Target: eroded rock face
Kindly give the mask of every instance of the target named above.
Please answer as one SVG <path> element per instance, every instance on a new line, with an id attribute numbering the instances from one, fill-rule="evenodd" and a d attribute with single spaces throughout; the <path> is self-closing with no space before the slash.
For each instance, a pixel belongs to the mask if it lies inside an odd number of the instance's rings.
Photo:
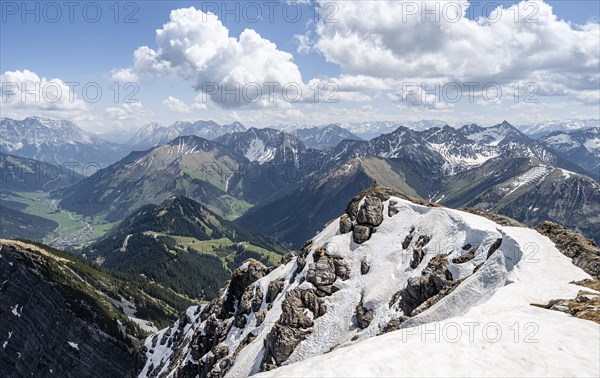
<path id="1" fill-rule="evenodd" d="M 0 376 L 7 377 L 47 376 L 70 377 L 77 376 L 134 377 L 136 361 L 132 348 L 99 329 L 98 325 L 92 323 L 91 317 L 75 307 L 76 301 L 91 314 L 95 311 L 89 303 L 69 297 L 70 292 L 64 291 L 60 284 L 53 281 L 46 261 L 34 254 L 12 246 L 1 245 L 0 253 Z"/>
<path id="2" fill-rule="evenodd" d="M 253 259 L 251 259 L 246 262 L 247 266 L 245 269 L 238 268 L 234 272 L 228 286 L 227 296 L 223 304 L 224 313 L 222 315 L 223 318 L 229 315 L 232 315 L 235 310 L 235 303 L 241 301 L 244 294 L 249 285 L 268 274 L 269 269 L 264 265 L 258 261 Z"/>
<path id="3" fill-rule="evenodd" d="M 297 345 L 307 337 L 311 332 L 310 328 L 314 325 L 313 320 L 325 314 L 326 307 L 322 299 L 317 296 L 313 290 L 303 290 L 298 287 L 288 292 L 282 304 L 282 314 L 279 320 L 267 336 L 265 340 L 265 351 L 261 366 L 262 371 L 271 369 L 279 366 L 288 359 L 295 349 Z M 307 315 L 306 309 L 311 312 L 312 316 Z"/>
<path id="4" fill-rule="evenodd" d="M 410 278 L 406 287 L 395 294 L 392 299 L 392 303 L 396 303 L 405 316 L 412 316 L 424 309 L 417 312 L 414 311 L 427 302 L 440 294 L 446 294 L 457 285 L 452 280 L 452 276 L 448 268 L 447 255 L 436 255 L 429 263 L 423 271 L 421 276 Z M 430 303 L 428 307 L 434 303 Z"/>
<path id="5" fill-rule="evenodd" d="M 274 280 L 269 283 L 267 293 L 266 299 L 267 303 L 272 303 L 283 289 L 285 282 L 286 281 L 282 278 L 283 279 Z"/>
<path id="6" fill-rule="evenodd" d="M 380 198 L 373 196 L 369 195 L 365 197 L 364 202 L 360 208 L 357 214 L 357 223 L 363 225 L 368 225 L 374 227 L 379 226 L 383 221 L 383 204 Z"/>

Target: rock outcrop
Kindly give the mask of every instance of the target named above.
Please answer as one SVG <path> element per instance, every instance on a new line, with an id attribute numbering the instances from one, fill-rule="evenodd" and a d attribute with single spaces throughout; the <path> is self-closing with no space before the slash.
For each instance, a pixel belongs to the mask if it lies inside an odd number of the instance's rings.
<path id="1" fill-rule="evenodd" d="M 571 230 L 552 222 L 547 221 L 539 224 L 536 228 L 537 231 L 551 239 L 559 250 L 566 256 L 571 258 L 574 264 L 582 269 L 597 279 L 600 279 L 600 248 L 591 240 L 586 238 L 579 233 Z"/>

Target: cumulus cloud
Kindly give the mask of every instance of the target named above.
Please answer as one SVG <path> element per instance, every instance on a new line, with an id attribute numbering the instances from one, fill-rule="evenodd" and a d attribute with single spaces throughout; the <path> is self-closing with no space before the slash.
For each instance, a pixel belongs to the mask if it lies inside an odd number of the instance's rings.
<path id="1" fill-rule="evenodd" d="M 134 70 L 130 68 L 125 68 L 127 69 L 115 69 L 111 71 L 111 79 L 114 81 L 124 83 L 132 82 L 136 82 L 140 79 L 139 78 L 137 74 Z"/>
<path id="2" fill-rule="evenodd" d="M 279 50 L 275 44 L 259 35 L 255 30 L 244 29 L 237 38 L 230 36 L 229 31 L 216 15 L 191 8 L 173 10 L 170 14 L 170 20 L 156 31 L 156 47 L 141 46 L 133 54 L 134 61 L 132 67 L 113 71 L 113 78 L 124 79 L 147 75 L 152 76 L 179 76 L 191 81 L 195 89 L 203 93 L 213 102 L 229 108 L 234 108 L 252 105 L 260 107 L 286 106 L 281 88 L 289 84 L 303 86 L 301 74 L 290 53 Z"/>
<path id="3" fill-rule="evenodd" d="M 34 72 L 26 70 L 6 71 L 0 75 L 0 94 L 2 103 L 3 115 L 14 117 L 26 117 L 32 115 L 71 119 L 91 110 L 89 104 L 80 96 L 81 86 L 74 83 L 68 83 L 58 78 L 49 79 L 41 76 Z"/>
<path id="4" fill-rule="evenodd" d="M 113 125 L 121 129 L 131 129 L 133 125 L 134 127 L 149 122 L 154 114 L 152 111 L 146 109 L 141 102 L 133 102 L 131 103 L 124 103 L 118 106 L 108 107 L 104 110 L 105 118 L 109 119 Z"/>
<path id="5" fill-rule="evenodd" d="M 189 106 L 179 99 L 171 96 L 170 96 L 162 102 L 162 105 L 166 107 L 168 109 L 176 112 L 185 113 L 189 113 L 190 111 L 191 110 Z"/>
<path id="6" fill-rule="evenodd" d="M 507 8 L 498 7 L 486 17 L 482 16 L 472 20 L 466 15 L 482 13 L 481 4 L 477 10 L 475 2 L 461 1 L 416 2 L 412 1 L 335 1 L 335 12 L 330 15 L 337 22 L 329 22 L 323 18 L 315 26 L 316 40 L 313 46 L 330 62 L 340 65 L 346 74 L 392 79 L 397 81 L 410 80 L 418 76 L 430 83 L 441 82 L 477 82 L 482 84 L 492 82 L 502 85 L 519 82 L 535 81 L 540 88 L 540 95 L 565 95 L 580 101 L 596 103 L 600 77 L 597 70 L 600 63 L 600 28 L 598 22 L 577 26 L 559 19 L 553 13 L 551 6 L 541 1 L 520 2 Z M 332 0 L 320 0 L 323 6 L 326 2 L 331 8 Z"/>

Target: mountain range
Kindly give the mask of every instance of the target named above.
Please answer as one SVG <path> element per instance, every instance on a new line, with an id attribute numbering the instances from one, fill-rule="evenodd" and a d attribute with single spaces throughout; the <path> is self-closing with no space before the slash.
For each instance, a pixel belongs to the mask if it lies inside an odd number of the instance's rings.
<path id="1" fill-rule="evenodd" d="M 566 159 L 576 163 L 587 171 L 594 177 L 600 177 L 600 126 L 595 128 L 581 129 L 569 131 L 554 131 L 538 139 L 539 142 L 557 151 Z"/>
<path id="2" fill-rule="evenodd" d="M 84 131 L 72 122 L 61 120 L 56 120 L 39 117 L 28 117 L 20 121 L 8 118 L 0 118 L 0 152 L 31 158 L 42 161 L 64 165 L 68 163 L 78 169 L 80 173 L 106 166 L 118 160 L 126 155 L 130 149 L 125 146 L 105 141 L 93 134 Z"/>
<path id="3" fill-rule="evenodd" d="M 224 134 L 243 131 L 246 129 L 241 123 L 237 122 L 226 125 L 220 125 L 213 121 L 201 121 L 194 121 L 196 122 L 180 121 L 174 123 L 169 126 L 162 126 L 156 123 L 150 123 L 141 127 L 126 144 L 135 149 L 146 149 L 167 143 L 176 138 L 182 136 L 198 136 L 208 140 L 212 140 Z"/>
<path id="4" fill-rule="evenodd" d="M 250 129 L 223 135 L 211 141 L 195 136 L 179 137 L 167 144 L 145 151 L 137 152 L 73 186 L 55 192 L 61 207 L 81 214 L 104 217 L 109 221 L 120 221 L 130 212 L 147 204 L 157 204 L 173 194 L 183 195 L 201 202 L 220 216 L 230 219 L 243 215 L 237 222 L 248 229 L 277 236 L 281 241 L 298 245 L 318 230 L 318 224 L 331 218 L 339 208 L 344 193 L 353 193 L 370 186 L 375 181 L 403 191 L 411 195 L 455 207 L 469 206 L 488 211 L 493 210 L 533 225 L 543 220 L 551 220 L 579 230 L 590 237 L 597 238 L 594 232 L 600 221 L 595 214 L 600 208 L 596 183 L 579 161 L 553 148 L 547 142 L 533 140 L 508 123 L 504 122 L 486 129 L 477 125 L 467 125 L 457 129 L 447 126 L 420 131 L 402 127 L 368 141 L 345 139 L 333 148 L 322 150 L 307 147 L 298 137 L 273 129 Z M 594 140 L 594 133 L 580 143 L 590 145 Z M 307 207 L 306 203 L 322 204 Z"/>

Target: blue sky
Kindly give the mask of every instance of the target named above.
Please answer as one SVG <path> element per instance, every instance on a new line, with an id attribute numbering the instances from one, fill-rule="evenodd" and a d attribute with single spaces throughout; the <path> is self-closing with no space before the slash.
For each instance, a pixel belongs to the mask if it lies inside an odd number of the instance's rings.
<path id="1" fill-rule="evenodd" d="M 0 73 L 13 73 L 2 77 L 4 83 L 18 80 L 25 69 L 42 78 L 82 83 L 96 82 L 103 92 L 98 102 L 45 106 L 24 101 L 3 103 L 2 116 L 38 115 L 71 118 L 87 129 L 134 129 L 149 121 L 167 123 L 180 119 L 214 119 L 221 122 L 238 120 L 250 126 L 290 123 L 314 124 L 379 119 L 410 120 L 436 118 L 458 123 L 470 121 L 493 123 L 504 118 L 518 124 L 544 119 L 598 117 L 597 88 L 598 78 L 597 53 L 593 40 L 598 34 L 599 3 L 595 1 L 554 1 L 538 2 L 525 9 L 541 16 L 535 26 L 523 33 L 520 22 L 513 22 L 515 31 L 480 26 L 482 38 L 467 35 L 474 22 L 448 23 L 439 28 L 402 22 L 400 14 L 383 14 L 361 2 L 352 2 L 356 7 L 324 0 L 319 4 L 324 10 L 331 4 L 337 23 L 317 26 L 313 1 L 297 3 L 249 2 L 199 1 L 77 2 L 71 23 L 68 10 L 61 1 L 56 3 L 62 14 L 58 17 L 55 7 L 42 2 L 2 2 L 0 26 Z M 264 40 L 276 43 L 276 50 L 285 54 L 256 66 L 240 52 L 235 52 L 236 63 L 221 55 L 244 48 L 243 43 L 223 47 L 206 69 L 191 61 L 194 72 L 189 73 L 189 62 L 168 72 L 135 67 L 133 53 L 143 45 L 160 54 L 156 32 L 168 22 L 171 10 L 191 7 L 201 10 L 214 10 L 231 37 L 238 38 L 245 29 L 254 29 Z M 251 78 L 299 81 L 302 86 L 308 86 L 313 79 L 333 80 L 344 95 L 338 103 L 294 103 L 254 106 L 240 106 L 216 101 L 194 106 L 200 91 L 192 88 L 202 80 L 220 82 L 231 77 L 231 72 L 223 72 L 222 63 L 230 64 L 232 72 L 241 67 L 252 72 Z M 426 83 L 433 89 L 436 84 L 463 83 L 469 80 L 498 83 L 504 89 L 502 99 L 497 103 L 481 100 L 452 102 L 440 97 L 440 91 L 433 90 L 430 96 L 416 94 L 408 83 Z M 127 91 L 120 82 L 119 100 L 114 102 L 114 71 L 129 68 L 135 75 L 138 105 L 124 104 L 123 98 Z M 464 17 L 472 21 L 477 17 L 486 16 L 500 4 L 506 11 L 515 1 L 472 1 Z M 550 42 L 534 42 L 554 33 L 563 37 L 565 27 L 570 28 L 561 44 L 571 59 L 555 59 L 546 55 L 556 47 Z M 539 87 L 526 92 L 521 87 L 517 103 L 506 93 L 513 79 L 522 85 L 533 82 Z M 506 54 L 488 46 L 499 41 L 526 46 L 509 50 L 515 54 L 503 64 Z M 178 28 L 175 39 L 184 40 L 195 32 L 193 27 Z M 177 63 L 170 59 L 180 53 L 171 51 L 172 56 L 156 58 L 155 65 Z M 309 43 L 304 50 L 299 47 L 300 36 L 306 36 Z M 532 92 L 537 103 L 524 103 L 522 99 Z M 88 22 L 96 16 L 97 7 L 103 11 L 97 22 Z M 261 20 L 252 23 L 256 10 L 260 10 Z M 297 7 L 302 10 L 302 17 L 293 20 Z M 546 20 L 549 11 L 558 21 Z M 262 56 L 260 51 L 254 55 L 259 62 Z M 270 19 L 269 6 L 276 10 Z M 261 45 L 266 55 L 272 50 Z M 259 70 L 276 72 L 263 75 Z M 297 67 L 301 79 L 293 73 Z M 284 9 L 289 11 L 285 20 Z"/>

